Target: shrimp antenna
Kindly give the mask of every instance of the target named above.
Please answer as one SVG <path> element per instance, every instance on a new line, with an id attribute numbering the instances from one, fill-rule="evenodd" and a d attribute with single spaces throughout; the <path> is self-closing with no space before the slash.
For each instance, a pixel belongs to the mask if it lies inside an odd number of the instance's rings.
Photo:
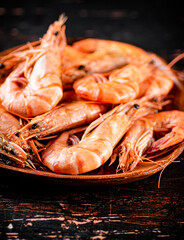
<path id="1" fill-rule="evenodd" d="M 166 160 L 167 161 L 165 165 L 164 165 L 162 170 L 161 171 L 159 175 L 158 184 L 158 188 L 160 188 L 161 177 L 162 177 L 163 172 L 170 163 L 175 162 L 176 162 L 175 159 L 183 152 L 184 148 L 184 142 L 183 142 L 170 154 L 169 155 Z"/>
<path id="2" fill-rule="evenodd" d="M 64 25 L 68 18 L 65 14 L 66 13 L 62 13 L 59 17 L 58 21 L 62 23 L 62 27 Z"/>
<path id="3" fill-rule="evenodd" d="M 171 69 L 178 61 L 179 61 L 184 58 L 184 53 L 182 53 L 180 54 L 173 59 L 168 65 Z"/>

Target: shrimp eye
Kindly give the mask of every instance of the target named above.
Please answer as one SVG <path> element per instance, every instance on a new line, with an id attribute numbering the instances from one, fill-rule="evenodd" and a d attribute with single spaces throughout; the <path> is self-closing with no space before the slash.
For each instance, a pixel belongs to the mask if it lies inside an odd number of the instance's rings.
<path id="1" fill-rule="evenodd" d="M 134 107 L 135 109 L 139 109 L 140 105 L 138 104 L 134 104 Z"/>
<path id="2" fill-rule="evenodd" d="M 35 136 L 31 139 L 36 140 L 38 139 L 38 136 Z"/>
<path id="3" fill-rule="evenodd" d="M 32 129 L 35 129 L 39 126 L 37 125 L 39 124 L 35 123 L 33 124 L 32 125 Z"/>
<path id="4" fill-rule="evenodd" d="M 0 63 L 0 69 L 4 68 L 6 66 L 2 63 Z"/>
<path id="5" fill-rule="evenodd" d="M 150 64 L 154 64 L 154 59 L 153 59 L 148 63 Z"/>
<path id="6" fill-rule="evenodd" d="M 85 65 L 79 65 L 78 68 L 78 70 L 81 70 L 85 68 Z"/>
<path id="7" fill-rule="evenodd" d="M 15 150 L 12 148 L 10 148 L 10 153 L 13 155 L 15 155 Z"/>
<path id="8" fill-rule="evenodd" d="M 19 132 L 17 132 L 16 131 L 15 136 L 19 137 Z"/>
<path id="9" fill-rule="evenodd" d="M 31 147 L 29 149 L 29 153 L 32 154 L 34 153 Z"/>
<path id="10" fill-rule="evenodd" d="M 57 36 L 59 32 L 57 30 L 56 32 L 55 30 L 54 35 Z"/>

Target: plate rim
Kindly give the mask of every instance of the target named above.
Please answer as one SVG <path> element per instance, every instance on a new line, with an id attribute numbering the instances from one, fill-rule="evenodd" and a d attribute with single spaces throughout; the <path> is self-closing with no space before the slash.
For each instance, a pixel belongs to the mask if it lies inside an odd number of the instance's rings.
<path id="1" fill-rule="evenodd" d="M 0 164 L 0 168 L 2 169 L 9 170 L 20 173 L 24 174 L 28 174 L 42 177 L 46 177 L 60 179 L 68 179 L 75 180 L 73 179 L 80 180 L 104 180 L 121 178 L 124 179 L 129 177 L 132 176 L 136 178 L 137 177 L 149 176 L 161 170 L 166 166 L 168 165 L 168 164 L 167 160 L 158 160 L 160 161 L 150 162 L 146 162 L 146 164 L 151 166 L 147 166 L 147 170 L 146 172 L 140 171 L 137 170 L 142 167 L 140 165 L 143 163 L 140 163 L 138 168 L 136 168 L 132 171 L 130 171 L 122 173 L 102 174 L 81 174 L 77 175 L 77 174 L 72 175 L 68 174 L 63 174 L 46 171 L 30 169 L 28 168 L 22 168 L 8 165 L 1 163 Z"/>

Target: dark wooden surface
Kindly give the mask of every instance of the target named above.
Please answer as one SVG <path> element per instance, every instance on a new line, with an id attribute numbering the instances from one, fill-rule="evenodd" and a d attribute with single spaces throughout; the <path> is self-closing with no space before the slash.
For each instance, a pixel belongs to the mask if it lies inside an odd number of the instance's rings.
<path id="1" fill-rule="evenodd" d="M 184 178 L 183 173 L 184 169 L 183 158 L 180 163 L 172 163 L 164 172 L 161 179 L 161 188 L 157 187 L 159 174 L 153 176 L 141 181 L 129 184 L 119 186 L 97 187 L 90 186 L 84 187 L 79 187 L 65 186 L 51 182 L 42 182 L 19 176 L 15 178 L 1 172 L 0 183 L 0 234 L 1 239 L 183 239 L 184 233 L 184 197 L 183 190 Z"/>
<path id="2" fill-rule="evenodd" d="M 65 186 L 57 183 L 22 177 L 21 175 L 13 175 L 9 172 L 0 171 L 0 239 L 184 239 L 184 196 L 183 192 L 184 178 L 184 170 L 183 155 L 178 163 L 171 164 L 163 173 L 161 180 L 161 187 L 157 188 L 159 173 L 142 181 L 124 185 L 100 187 L 88 186 L 84 187 Z M 65 12 L 69 18 L 67 24 L 67 36 L 72 37 L 93 37 L 106 38 L 128 42 L 157 53 L 169 60 L 184 50 L 183 31 L 184 18 L 182 12 L 182 8 L 177 1 L 169 3 L 165 1 L 151 1 L 140 3 L 140 1 L 99 1 L 69 0 L 61 1 L 46 3 L 42 1 L 30 1 L 19 8 L 15 7 L 9 3 L 5 3 L 0 6 L 0 50 L 29 41 L 37 40 L 46 30 L 48 25 L 57 18 L 61 12 Z"/>

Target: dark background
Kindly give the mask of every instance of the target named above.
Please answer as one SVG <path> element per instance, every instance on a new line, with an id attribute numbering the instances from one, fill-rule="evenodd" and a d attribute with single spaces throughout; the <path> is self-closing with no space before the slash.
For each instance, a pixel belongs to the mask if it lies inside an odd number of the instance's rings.
<path id="1" fill-rule="evenodd" d="M 146 1 L 135 1 L 129 0 L 125 1 L 121 0 L 105 1 L 95 0 L 91 1 L 83 0 L 64 0 L 38 1 L 32 0 L 20 5 L 16 1 L 9 3 L 1 4 L 0 13 L 0 50 L 19 44 L 36 40 L 44 34 L 48 27 L 54 20 L 58 19 L 59 15 L 64 12 L 68 17 L 66 33 L 68 37 L 90 37 L 112 39 L 131 43 L 150 51 L 160 52 L 184 49 L 183 33 L 184 19 L 182 1 L 164 1 L 160 0 Z"/>
<path id="2" fill-rule="evenodd" d="M 183 239 L 184 233 L 184 196 L 183 192 L 184 180 L 184 173 L 183 156 L 180 156 L 180 163 L 171 164 L 163 173 L 161 180 L 161 188 L 157 188 L 159 174 L 138 182 L 117 186 L 96 187 L 66 186 L 51 182 L 43 182 L 39 179 L 26 178 L 15 175 L 10 172 L 0 172 L 0 239 L 119 239 Z M 64 12 L 68 17 L 66 33 L 68 37 L 90 37 L 112 39 L 127 42 L 157 53 L 169 61 L 184 50 L 184 18 L 182 1 L 163 1 L 159 0 L 147 1 L 116 0 L 110 1 L 62 0 L 39 1 L 32 0 L 20 5 L 17 1 L 0 2 L 0 51 L 30 41 L 35 41 L 45 33 L 49 25 Z"/>

